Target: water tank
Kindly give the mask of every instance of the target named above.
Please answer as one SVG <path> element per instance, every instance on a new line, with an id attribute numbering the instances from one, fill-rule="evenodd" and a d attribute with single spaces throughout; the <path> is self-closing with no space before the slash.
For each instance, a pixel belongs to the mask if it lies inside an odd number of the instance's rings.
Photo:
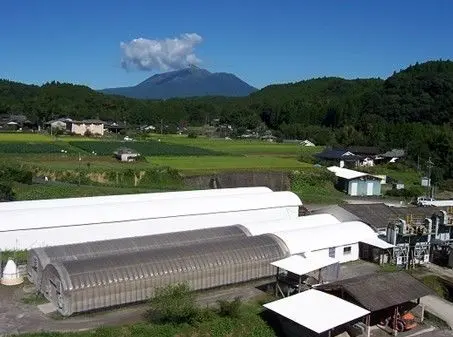
<path id="1" fill-rule="evenodd" d="M 4 268 L 3 271 L 1 282 L 1 284 L 9 286 L 12 285 L 17 285 L 22 283 L 23 279 L 20 275 L 16 265 L 13 260 L 9 259 Z"/>

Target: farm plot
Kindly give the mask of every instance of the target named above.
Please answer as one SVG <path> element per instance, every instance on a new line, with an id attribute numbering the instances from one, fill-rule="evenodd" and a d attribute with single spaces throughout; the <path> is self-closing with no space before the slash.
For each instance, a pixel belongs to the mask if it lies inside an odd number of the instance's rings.
<path id="1" fill-rule="evenodd" d="M 7 153 L 12 154 L 10 153 L 23 154 L 39 154 L 60 153 L 64 151 L 72 152 L 67 146 L 63 146 L 59 144 L 39 142 L 35 143 L 19 142 L 0 142 L 0 153 Z"/>
<path id="2" fill-rule="evenodd" d="M 84 151 L 91 153 L 93 152 L 99 155 L 110 155 L 120 147 L 126 147 L 134 150 L 145 156 L 204 156 L 208 155 L 212 156 L 221 155 L 225 155 L 225 153 L 207 149 L 177 144 L 160 143 L 155 141 L 137 142 L 116 142 L 112 141 L 108 142 L 98 141 L 88 141 L 84 142 L 68 142 L 71 146 L 82 149 Z"/>

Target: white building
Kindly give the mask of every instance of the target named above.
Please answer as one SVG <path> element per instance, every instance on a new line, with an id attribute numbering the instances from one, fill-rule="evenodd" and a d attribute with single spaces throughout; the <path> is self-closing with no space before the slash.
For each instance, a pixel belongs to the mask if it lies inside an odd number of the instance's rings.
<path id="1" fill-rule="evenodd" d="M 72 121 L 67 123 L 68 132 L 69 131 L 78 135 L 86 135 L 88 132 L 92 135 L 96 135 L 103 136 L 104 134 L 104 122 L 96 120 L 85 120 L 81 121 Z"/>
<path id="2" fill-rule="evenodd" d="M 297 218 L 301 201 L 297 195 L 291 192 L 274 192 L 272 193 L 193 198 L 174 200 L 156 200 L 152 202 L 118 203 L 47 208 L 22 209 L 1 212 L 2 220 L 2 226 L 0 230 L 0 249 L 26 249 L 51 245 L 58 245 L 136 236 L 140 236 L 229 225 L 251 222 L 279 220 Z"/>
<path id="3" fill-rule="evenodd" d="M 277 236 L 285 243 L 289 250 L 291 255 L 306 253 L 310 253 L 310 257 L 322 259 L 328 257 L 335 259 L 340 263 L 359 260 L 359 242 L 383 249 L 388 249 L 394 246 L 378 238 L 377 234 L 371 227 L 360 221 L 349 221 L 351 222 L 336 223 L 320 226 L 316 226 L 300 229 L 273 233 Z"/>

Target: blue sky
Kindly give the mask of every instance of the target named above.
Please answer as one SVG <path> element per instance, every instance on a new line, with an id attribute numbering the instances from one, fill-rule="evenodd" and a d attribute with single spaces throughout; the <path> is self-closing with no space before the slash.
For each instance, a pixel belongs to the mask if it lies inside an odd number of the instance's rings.
<path id="1" fill-rule="evenodd" d="M 143 70 L 137 70 L 137 59 L 131 60 L 127 71 L 121 64 L 125 49 L 119 46 L 122 41 L 128 47 L 133 39 L 162 40 L 181 37 L 183 33 L 194 33 L 202 39 L 189 47 L 190 58 L 177 58 L 169 65 L 176 66 L 193 59 L 201 60 L 201 66 L 211 71 L 222 71 L 234 73 L 252 85 L 260 88 L 268 84 L 296 81 L 320 76 L 365 77 L 386 77 L 412 63 L 433 59 L 453 59 L 453 1 L 447 0 L 353 0 L 349 1 L 323 0 L 252 1 L 248 0 L 213 1 L 203 0 L 188 1 L 94 0 L 63 1 L 59 0 L 3 1 L 0 10 L 0 77 L 22 82 L 39 84 L 52 80 L 83 84 L 98 88 L 134 85 L 155 73 L 169 68 L 156 66 L 162 59 L 161 55 L 149 61 L 138 46 L 133 52 L 147 60 Z"/>

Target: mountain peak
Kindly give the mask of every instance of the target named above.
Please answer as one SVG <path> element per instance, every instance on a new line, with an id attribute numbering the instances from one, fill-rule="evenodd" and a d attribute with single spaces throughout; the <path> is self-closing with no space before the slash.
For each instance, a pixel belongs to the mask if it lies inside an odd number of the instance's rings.
<path id="1" fill-rule="evenodd" d="M 257 90 L 246 83 L 234 75 L 227 73 L 212 73 L 193 64 L 189 64 L 186 68 L 153 75 L 135 86 L 131 87 L 105 89 L 101 91 L 108 94 L 122 95 L 128 97 L 144 99 L 157 99 L 178 98 L 200 96 L 246 96 Z"/>

